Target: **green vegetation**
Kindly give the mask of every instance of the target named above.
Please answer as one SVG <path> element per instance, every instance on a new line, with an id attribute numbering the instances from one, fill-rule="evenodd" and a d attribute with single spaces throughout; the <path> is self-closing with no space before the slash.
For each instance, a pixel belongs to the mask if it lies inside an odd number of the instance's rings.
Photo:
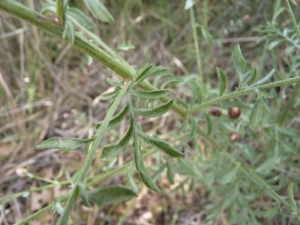
<path id="1" fill-rule="evenodd" d="M 0 198 L 1 224 L 29 224 L 33 221 L 38 223 L 73 224 L 104 224 L 111 220 L 113 224 L 191 224 L 195 222 L 202 224 L 300 224 L 299 187 L 300 77 L 298 73 L 299 62 L 300 38 L 298 7 L 295 1 L 282 0 L 270 1 L 221 1 L 141 1 L 59 0 L 46 2 L 29 0 L 22 3 L 10 0 L 0 0 L 0 9 L 4 19 L 0 24 L 1 68 L 0 73 L 1 99 L 0 118 L 1 178 L 1 190 L 3 194 Z M 138 212 L 141 206 L 145 208 L 141 217 Z M 149 202 L 142 204 L 139 198 L 144 198 Z"/>

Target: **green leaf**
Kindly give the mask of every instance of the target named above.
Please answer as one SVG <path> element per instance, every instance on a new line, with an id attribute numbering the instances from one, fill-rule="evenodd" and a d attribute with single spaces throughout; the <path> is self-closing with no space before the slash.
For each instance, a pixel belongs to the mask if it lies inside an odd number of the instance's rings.
<path id="1" fill-rule="evenodd" d="M 52 209 L 53 214 L 57 213 L 56 212 L 60 214 L 61 215 L 63 213 L 64 209 L 60 203 L 59 198 L 55 197 L 54 199 L 54 203 Z"/>
<path id="2" fill-rule="evenodd" d="M 122 42 L 118 47 L 116 51 L 118 53 L 120 51 L 127 51 L 135 48 L 135 46 L 131 44 L 127 44 L 124 42 Z"/>
<path id="3" fill-rule="evenodd" d="M 227 173 L 227 174 L 222 177 L 221 181 L 221 185 L 225 185 L 234 181 L 237 176 L 239 171 L 238 167 L 236 167 L 234 168 Z"/>
<path id="4" fill-rule="evenodd" d="M 102 3 L 100 0 L 84 0 L 85 3 L 87 7 L 94 17 L 98 19 L 103 22 L 107 22 L 110 23 L 114 22 L 114 18 L 113 17 Z"/>
<path id="5" fill-rule="evenodd" d="M 156 182 L 160 176 L 167 166 L 167 163 L 164 163 L 160 165 L 158 170 L 153 174 L 152 179 L 155 183 Z"/>
<path id="6" fill-rule="evenodd" d="M 113 100 L 107 105 L 106 110 L 108 112 L 110 108 L 113 104 L 115 100 L 115 98 L 113 98 Z"/>
<path id="7" fill-rule="evenodd" d="M 84 150 L 84 154 L 87 154 L 88 153 L 91 142 L 87 142 L 89 143 L 86 143 Z"/>
<path id="8" fill-rule="evenodd" d="M 131 93 L 136 96 L 141 98 L 150 99 L 158 99 L 162 97 L 166 96 L 171 93 L 169 92 L 171 91 L 166 90 L 150 91 L 136 91 L 132 90 Z"/>
<path id="9" fill-rule="evenodd" d="M 171 100 L 167 102 L 159 105 L 155 107 L 151 108 L 141 109 L 133 108 L 134 112 L 139 115 L 145 118 L 149 118 L 156 117 L 160 116 L 167 112 L 171 107 L 173 103 L 173 100 Z"/>
<path id="10" fill-rule="evenodd" d="M 181 165 L 182 171 L 183 172 L 191 176 L 195 176 L 197 175 L 194 168 L 188 163 L 187 163 L 186 159 L 182 158 L 179 158 L 178 160 L 180 167 Z"/>
<path id="11" fill-rule="evenodd" d="M 183 78 L 173 76 L 168 78 L 162 83 L 161 87 L 162 89 L 166 87 L 165 86 L 171 83 L 176 83 L 184 81 L 181 79 Z"/>
<path id="12" fill-rule="evenodd" d="M 254 66 L 254 68 L 252 68 L 250 75 L 248 77 L 245 82 L 246 84 L 250 84 L 251 83 L 256 79 L 257 75 L 257 70 Z"/>
<path id="13" fill-rule="evenodd" d="M 90 207 L 90 204 L 87 192 L 83 183 L 79 183 L 78 185 L 79 193 L 83 202 L 85 206 Z"/>
<path id="14" fill-rule="evenodd" d="M 255 150 L 255 149 L 248 145 L 245 144 L 241 146 L 240 149 L 241 154 L 247 158 L 245 159 L 247 159 L 251 162 L 253 162 L 257 156 L 257 154 Z"/>
<path id="15" fill-rule="evenodd" d="M 261 92 L 261 96 L 264 98 L 274 98 L 274 96 L 273 95 L 266 92 Z"/>
<path id="16" fill-rule="evenodd" d="M 213 38 L 209 31 L 202 25 L 198 24 L 198 25 L 200 28 L 203 38 L 210 44 L 212 43 L 213 39 Z"/>
<path id="17" fill-rule="evenodd" d="M 127 176 L 126 176 L 129 183 L 132 189 L 135 193 L 138 193 L 139 191 L 139 189 L 135 181 L 134 180 L 134 179 L 131 173 L 128 171 L 127 174 Z"/>
<path id="18" fill-rule="evenodd" d="M 294 53 L 292 52 L 296 50 L 296 47 L 293 45 L 289 45 L 291 46 L 287 46 L 284 51 L 285 51 L 286 55 L 290 55 L 292 53 Z"/>
<path id="19" fill-rule="evenodd" d="M 104 147 L 101 155 L 101 159 L 105 161 L 109 161 L 115 158 L 128 144 L 130 140 L 132 134 L 133 128 L 133 121 L 129 122 L 131 123 L 130 126 L 125 134 L 122 138 L 117 141 L 110 144 Z"/>
<path id="20" fill-rule="evenodd" d="M 105 187 L 100 188 L 90 191 L 88 191 L 87 194 L 89 200 L 92 201 L 98 205 L 101 206 L 109 204 L 118 203 L 118 202 L 127 201 L 137 196 L 135 192 L 130 189 L 120 186 L 107 186 Z"/>
<path id="21" fill-rule="evenodd" d="M 141 153 L 140 146 L 139 141 L 140 143 L 139 137 L 136 136 L 134 141 L 133 144 L 134 158 L 136 166 L 137 172 L 139 173 L 140 177 L 145 185 L 151 190 L 153 191 L 160 192 L 160 190 L 153 181 L 149 175 L 144 165 L 143 159 Z"/>
<path id="22" fill-rule="evenodd" d="M 121 82 L 117 82 L 109 78 L 106 79 L 106 80 L 108 84 L 109 84 L 115 87 L 122 87 L 124 85 L 124 81 Z"/>
<path id="23" fill-rule="evenodd" d="M 73 24 L 71 20 L 67 19 L 65 22 L 65 24 L 62 36 L 64 40 L 65 39 L 68 40 L 69 43 L 72 44 L 74 43 L 75 37 L 75 29 Z"/>
<path id="24" fill-rule="evenodd" d="M 75 185 L 78 178 L 80 174 L 81 170 L 80 168 L 79 170 L 78 170 L 73 174 L 71 178 L 72 184 L 73 185 Z"/>
<path id="25" fill-rule="evenodd" d="M 189 84 L 191 86 L 192 94 L 192 98 L 196 98 L 198 99 L 198 103 L 201 104 L 203 100 L 202 92 L 200 87 L 198 83 L 194 81 L 190 81 Z"/>
<path id="26" fill-rule="evenodd" d="M 278 207 L 274 207 L 272 208 L 266 209 L 268 210 L 264 213 L 264 217 L 267 219 L 271 220 L 278 212 Z"/>
<path id="27" fill-rule="evenodd" d="M 205 118 L 207 127 L 207 135 L 209 136 L 212 130 L 212 122 L 210 116 L 206 113 L 204 113 Z"/>
<path id="28" fill-rule="evenodd" d="M 274 169 L 275 166 L 278 162 L 278 158 L 274 157 L 273 157 L 266 159 L 259 167 L 254 170 L 258 173 L 264 174 L 268 174 L 272 169 Z"/>
<path id="29" fill-rule="evenodd" d="M 194 4 L 194 0 L 186 0 L 185 4 L 185 8 L 183 9 L 187 10 L 191 8 L 195 3 Z"/>
<path id="30" fill-rule="evenodd" d="M 126 105 L 122 110 L 111 119 L 107 127 L 107 130 L 111 129 L 115 127 L 122 122 L 125 117 L 127 113 L 129 108 L 128 109 L 128 105 Z M 98 129 L 99 129 L 103 121 L 101 121 L 97 123 L 95 128 Z"/>
<path id="31" fill-rule="evenodd" d="M 152 137 L 147 135 L 143 133 L 144 134 L 141 134 L 142 139 L 146 141 L 148 143 L 158 148 L 170 156 L 174 158 L 183 157 L 184 155 L 183 153 L 173 147 L 167 142 L 158 138 L 152 136 Z"/>
<path id="32" fill-rule="evenodd" d="M 190 116 L 191 129 L 189 137 L 189 140 L 193 139 L 195 135 L 197 130 L 197 126 L 195 118 L 191 117 Z"/>
<path id="33" fill-rule="evenodd" d="M 277 126 L 279 132 L 282 134 L 293 137 L 298 137 L 299 133 L 295 130 L 284 126 Z"/>
<path id="34" fill-rule="evenodd" d="M 263 98 L 262 98 L 260 94 L 252 110 L 250 117 L 250 122 L 249 126 L 252 130 L 256 131 L 260 124 L 263 118 L 265 109 L 265 103 Z"/>
<path id="35" fill-rule="evenodd" d="M 53 137 L 49 139 L 44 141 L 39 145 L 38 144 L 37 149 L 54 148 L 63 150 L 63 153 L 67 152 L 67 151 L 75 149 L 91 141 L 92 140 L 86 139 L 67 138 L 65 138 Z"/>
<path id="36" fill-rule="evenodd" d="M 219 68 L 217 68 L 217 74 L 219 82 L 219 96 L 221 97 L 223 94 L 226 88 L 227 82 L 226 76 L 223 70 Z"/>
<path id="37" fill-rule="evenodd" d="M 270 51 L 282 42 L 285 40 L 283 39 L 278 39 L 280 40 L 276 40 L 271 42 L 270 43 L 268 46 L 268 50 Z"/>
<path id="38" fill-rule="evenodd" d="M 167 161 L 167 178 L 170 184 L 174 184 L 174 175 L 170 162 L 169 158 Z"/>
<path id="39" fill-rule="evenodd" d="M 234 65 L 240 80 L 240 86 L 241 86 L 245 79 L 247 75 L 246 64 L 246 62 L 242 55 L 242 53 L 239 44 L 237 44 L 233 49 L 232 53 L 232 57 Z"/>
<path id="40" fill-rule="evenodd" d="M 176 99 L 179 103 L 181 105 L 186 109 L 188 108 L 188 106 L 186 102 L 180 98 L 178 97 L 176 97 Z"/>
<path id="41" fill-rule="evenodd" d="M 98 31 L 98 29 L 96 25 L 91 18 L 90 18 L 82 12 L 82 11 L 78 9 L 73 7 L 69 7 L 66 11 L 66 16 L 70 18 L 68 19 L 73 19 L 73 21 L 93 33 L 99 32 Z"/>
<path id="42" fill-rule="evenodd" d="M 138 84 L 148 77 L 151 73 L 152 69 L 153 71 L 154 65 L 152 64 L 153 65 L 148 65 L 148 63 L 143 65 L 137 70 L 135 77 L 133 85 L 134 83 L 134 85 Z"/>
<path id="43" fill-rule="evenodd" d="M 154 78 L 153 85 L 156 87 L 158 87 L 159 82 L 164 78 L 167 77 L 174 77 L 174 74 L 168 70 L 164 69 L 162 69 L 157 75 L 156 74 Z M 158 67 L 154 67 L 153 72 L 152 70 L 151 75 L 156 73 L 157 70 L 160 70 L 155 68 L 160 68 Z"/>
<path id="44" fill-rule="evenodd" d="M 192 178 L 191 177 L 190 181 L 189 189 L 187 190 L 192 191 L 195 189 L 196 183 L 195 185 L 195 180 L 196 179 Z"/>
<path id="45" fill-rule="evenodd" d="M 264 84 L 265 83 L 271 79 L 275 73 L 275 69 L 272 70 L 272 71 L 263 78 L 250 86 L 248 87 L 250 88 L 260 85 Z"/>
<path id="46" fill-rule="evenodd" d="M 298 206 L 294 198 L 294 196 L 293 191 L 294 193 L 293 187 L 293 183 L 290 183 L 287 190 L 289 204 L 292 209 L 293 209 L 293 213 L 297 213 L 298 211 Z"/>
<path id="47" fill-rule="evenodd" d="M 189 177 L 179 183 L 179 185 L 178 185 L 173 189 L 169 191 L 169 194 L 179 193 L 178 192 L 181 188 L 182 192 L 185 192 L 184 185 L 185 187 L 190 179 Z"/>
<path id="48" fill-rule="evenodd" d="M 117 96 L 121 90 L 121 88 L 117 88 L 115 91 L 101 95 L 101 100 L 107 100 Z"/>
<path id="49" fill-rule="evenodd" d="M 86 54 L 87 58 L 87 65 L 91 66 L 90 65 L 92 64 L 93 60 L 93 58 L 91 56 L 87 55 Z"/>
<path id="50" fill-rule="evenodd" d="M 189 121 L 187 117 L 186 117 L 183 122 L 178 126 L 180 126 L 178 131 L 181 132 L 186 129 L 186 128 L 189 123 Z"/>
<path id="51" fill-rule="evenodd" d="M 56 5 L 53 3 L 49 3 L 45 4 L 42 8 L 40 12 L 42 15 L 45 15 L 50 12 L 54 12 L 55 14 L 56 10 Z"/>

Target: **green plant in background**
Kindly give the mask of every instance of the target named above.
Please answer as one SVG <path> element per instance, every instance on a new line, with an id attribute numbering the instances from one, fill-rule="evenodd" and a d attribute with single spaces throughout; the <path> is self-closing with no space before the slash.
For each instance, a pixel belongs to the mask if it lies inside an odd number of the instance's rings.
<path id="1" fill-rule="evenodd" d="M 260 41 L 267 41 L 265 51 L 271 51 L 279 45 L 286 44 L 285 51 L 292 56 L 287 62 L 292 70 L 284 77 L 278 70 L 274 69 L 264 76 L 254 67 L 248 70 L 246 61 L 238 44 L 232 50 L 233 65 L 239 80 L 238 85 L 232 93 L 227 90 L 227 74 L 221 69 L 217 67 L 218 88 L 213 89 L 205 79 L 202 67 L 202 55 L 200 51 L 197 29 L 200 28 L 203 37 L 208 43 L 213 38 L 207 29 L 207 24 L 201 25 L 195 23 L 194 1 L 190 0 L 185 1 L 185 9 L 189 10 L 196 54 L 197 74 L 188 74 L 179 78 L 174 76 L 168 69 L 147 64 L 143 65 L 136 70 L 121 57 L 119 51 L 133 50 L 134 46 L 123 43 L 114 51 L 93 33 L 98 30 L 93 21 L 78 8 L 71 7 L 66 0 L 49 1 L 42 9 L 40 14 L 14 1 L 1 0 L 0 8 L 8 13 L 26 21 L 56 37 L 60 38 L 112 70 L 122 78 L 121 83 L 107 78 L 107 82 L 114 87 L 114 91 L 100 95 L 103 100 L 111 100 L 106 112 L 104 120 L 97 123 L 94 135 L 87 139 L 81 139 L 52 137 L 38 145 L 38 149 L 52 148 L 61 149 L 63 153 L 84 146 L 86 158 L 82 167 L 73 177 L 71 183 L 72 189 L 69 195 L 56 199 L 53 203 L 18 223 L 25 224 L 49 209 L 61 214 L 58 224 L 66 224 L 72 209 L 78 196 L 87 207 L 92 203 L 103 205 L 131 199 L 138 194 L 138 187 L 128 168 L 127 176 L 131 189 L 121 186 L 108 186 L 90 189 L 97 182 L 129 166 L 133 163 L 143 183 L 152 191 L 161 191 L 155 182 L 166 169 L 170 185 L 174 183 L 173 174 L 177 173 L 187 177 L 171 192 L 176 192 L 188 183 L 191 191 L 199 181 L 209 190 L 210 202 L 205 206 L 208 212 L 206 220 L 217 220 L 220 212 L 225 208 L 229 224 L 259 224 L 259 218 L 265 217 L 270 220 L 277 214 L 281 214 L 283 219 L 292 215 L 294 220 L 300 221 L 300 211 L 293 194 L 299 181 L 288 169 L 297 167 L 297 155 L 300 143 L 295 130 L 285 125 L 286 119 L 295 117 L 300 105 L 298 101 L 300 77 L 290 75 L 298 70 L 297 55 L 300 36 L 300 32 L 288 0 L 285 7 L 279 8 L 280 0 L 275 7 L 273 22 L 256 30 L 264 34 Z M 103 147 L 101 157 L 105 161 L 114 160 L 127 146 L 131 146 L 133 159 L 122 167 L 105 173 L 98 177 L 89 177 L 88 172 L 104 135 L 109 130 L 114 128 L 128 118 L 128 128 L 124 135 L 114 142 Z M 136 122 L 137 116 L 148 118 L 158 117 L 166 113 L 171 109 L 181 117 L 177 125 L 178 130 L 173 130 L 168 139 L 174 140 L 167 142 L 156 136 L 151 136 L 145 133 L 142 126 Z M 104 22 L 114 22 L 113 17 L 99 0 L 84 0 L 86 6 L 94 17 Z M 168 157 L 161 156 L 158 171 L 151 176 L 145 167 L 143 158 L 157 150 L 163 151 Z M 284 111 L 279 110 L 283 99 L 271 88 L 297 83 Z M 286 11 L 290 16 L 294 26 L 282 30 L 277 26 L 276 19 Z M 273 200 L 267 209 L 254 205 L 261 194 Z M 175 90 L 165 87 L 171 83 L 186 90 L 186 96 L 178 97 Z M 21 195 L 16 194 L 0 199 L 1 204 Z M 255 151 L 253 141 L 264 146 L 262 152 Z M 198 140 L 204 140 L 205 148 L 199 148 Z M 279 190 L 287 190 L 286 197 L 278 194 Z M 142 149 L 149 149 L 150 145 L 152 150 L 142 156 Z M 122 101 L 127 102 L 119 112 L 118 108 Z M 49 14 L 55 14 L 58 21 L 50 19 Z M 153 77 L 153 85 L 148 82 L 148 77 Z M 234 143 L 240 138 L 245 138 L 243 142 Z M 260 135 L 264 137 L 263 142 L 256 137 Z M 223 116 L 228 108 L 228 118 Z M 178 149 L 185 149 L 184 153 Z M 177 162 L 171 158 L 178 158 Z"/>

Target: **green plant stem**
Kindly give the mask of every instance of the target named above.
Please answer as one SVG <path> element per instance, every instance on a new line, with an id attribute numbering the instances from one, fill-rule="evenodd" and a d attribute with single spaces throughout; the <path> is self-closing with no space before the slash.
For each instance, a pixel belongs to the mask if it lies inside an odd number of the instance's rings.
<path id="1" fill-rule="evenodd" d="M 289 0 L 285 0 L 286 6 L 287 4 L 288 11 L 293 23 L 294 28 L 297 33 L 299 39 L 300 41 L 300 31 L 295 18 L 289 2 Z"/>
<path id="2" fill-rule="evenodd" d="M 290 110 L 294 103 L 297 99 L 298 95 L 300 91 L 300 82 L 298 82 L 295 87 L 293 91 L 292 95 L 287 104 L 281 117 L 280 116 L 279 124 L 282 125 L 285 119 L 287 114 Z M 289 0 L 285 0 L 285 2 L 287 6 L 289 14 L 292 20 L 295 31 L 297 32 L 298 38 L 300 41 L 300 32 L 299 27 L 295 18 L 289 2 Z"/>
<path id="3" fill-rule="evenodd" d="M 187 111 L 187 115 L 193 114 L 194 113 L 201 109 L 212 105 L 217 104 L 226 100 L 228 100 L 237 97 L 249 94 L 256 91 L 257 90 L 263 90 L 272 88 L 284 85 L 295 83 L 300 81 L 300 76 L 298 77 L 296 77 L 283 80 L 267 84 L 257 86 L 252 88 L 246 89 L 239 91 L 234 92 L 214 99 L 203 103 Z"/>
<path id="4" fill-rule="evenodd" d="M 116 73 L 125 80 L 133 80 L 135 75 L 135 69 L 123 63 L 125 61 L 118 58 L 114 58 L 107 53 L 103 50 L 92 43 L 77 33 L 76 33 L 74 42 L 73 47 L 90 56 L 105 66 L 109 68 Z M 62 38 L 63 27 L 58 26 L 47 19 L 47 18 L 35 11 L 30 9 L 23 5 L 15 1 L 7 0 L 0 0 L 0 9 L 23 20 L 28 22 L 33 25 L 58 38 L 66 42 L 68 41 Z M 156 91 L 157 89 L 147 81 L 143 81 L 138 85 L 141 89 L 151 91 Z M 172 108 L 175 112 L 184 117 L 186 116 L 185 110 L 177 104 L 173 102 Z M 164 97 L 160 99 L 164 102 L 171 100 L 169 97 Z"/>
<path id="5" fill-rule="evenodd" d="M 291 97 L 288 102 L 284 109 L 284 110 L 279 120 L 279 124 L 282 125 L 288 113 L 294 104 L 295 102 L 298 98 L 300 91 L 300 82 L 298 82 L 294 88 Z"/>
<path id="6" fill-rule="evenodd" d="M 15 224 L 15 225 L 19 225 L 30 224 L 30 220 L 31 221 L 35 218 L 39 216 L 45 212 L 49 210 L 53 207 L 53 204 L 51 204 L 47 206 L 32 214 L 26 218 L 16 223 Z"/>
<path id="7" fill-rule="evenodd" d="M 9 195 L 4 196 L 0 198 L 0 204 L 3 204 L 7 202 L 22 196 L 23 195 L 30 193 L 38 192 L 39 191 L 50 188 L 54 187 L 58 185 L 64 185 L 72 183 L 69 181 L 60 181 L 56 183 L 51 183 L 51 184 L 36 188 L 28 190 L 29 191 L 24 191 L 17 193 Z"/>
<path id="8" fill-rule="evenodd" d="M 91 166 L 93 160 L 102 138 L 106 131 L 108 125 L 116 110 L 132 83 L 133 82 L 127 82 L 119 93 L 111 106 L 108 111 L 105 118 L 102 123 L 100 127 L 97 131 L 95 135 L 95 138 L 89 151 L 84 162 L 77 179 L 73 187 L 70 195 L 68 198 L 66 205 L 64 206 L 64 210 L 57 224 L 59 225 L 63 225 L 67 224 L 68 219 L 72 208 L 76 200 L 76 198 L 78 194 L 78 184 L 82 183 L 85 184 L 87 174 Z"/>
<path id="9" fill-rule="evenodd" d="M 63 0 L 56 0 L 56 12 L 58 19 L 59 23 L 62 25 L 66 24 L 65 23 L 65 19 L 64 8 Z"/>
<path id="10" fill-rule="evenodd" d="M 192 26 L 194 42 L 196 53 L 197 63 L 199 78 L 200 85 L 203 99 L 204 102 L 205 100 L 205 88 L 203 80 L 202 67 L 201 58 L 201 54 L 200 52 L 198 38 L 197 33 L 197 29 L 195 20 L 194 9 L 192 6 L 190 9 L 190 17 Z"/>

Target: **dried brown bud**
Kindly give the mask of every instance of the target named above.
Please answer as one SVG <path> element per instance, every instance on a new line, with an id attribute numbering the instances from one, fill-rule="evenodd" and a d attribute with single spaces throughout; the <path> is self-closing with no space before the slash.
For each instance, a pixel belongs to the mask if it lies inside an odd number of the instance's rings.
<path id="1" fill-rule="evenodd" d="M 231 132 L 229 136 L 229 138 L 231 142 L 235 142 L 239 140 L 239 134 L 236 132 Z"/>
<path id="2" fill-rule="evenodd" d="M 228 114 L 229 118 L 234 119 L 238 119 L 241 113 L 241 112 L 240 108 L 236 107 L 233 107 L 228 109 Z"/>
<path id="3" fill-rule="evenodd" d="M 258 127 L 255 132 L 255 134 L 257 134 L 261 132 L 261 128 L 259 127 Z"/>
<path id="4" fill-rule="evenodd" d="M 213 116 L 218 117 L 222 116 L 221 115 L 221 109 L 220 109 L 217 107 L 212 107 L 208 109 L 208 113 Z"/>

